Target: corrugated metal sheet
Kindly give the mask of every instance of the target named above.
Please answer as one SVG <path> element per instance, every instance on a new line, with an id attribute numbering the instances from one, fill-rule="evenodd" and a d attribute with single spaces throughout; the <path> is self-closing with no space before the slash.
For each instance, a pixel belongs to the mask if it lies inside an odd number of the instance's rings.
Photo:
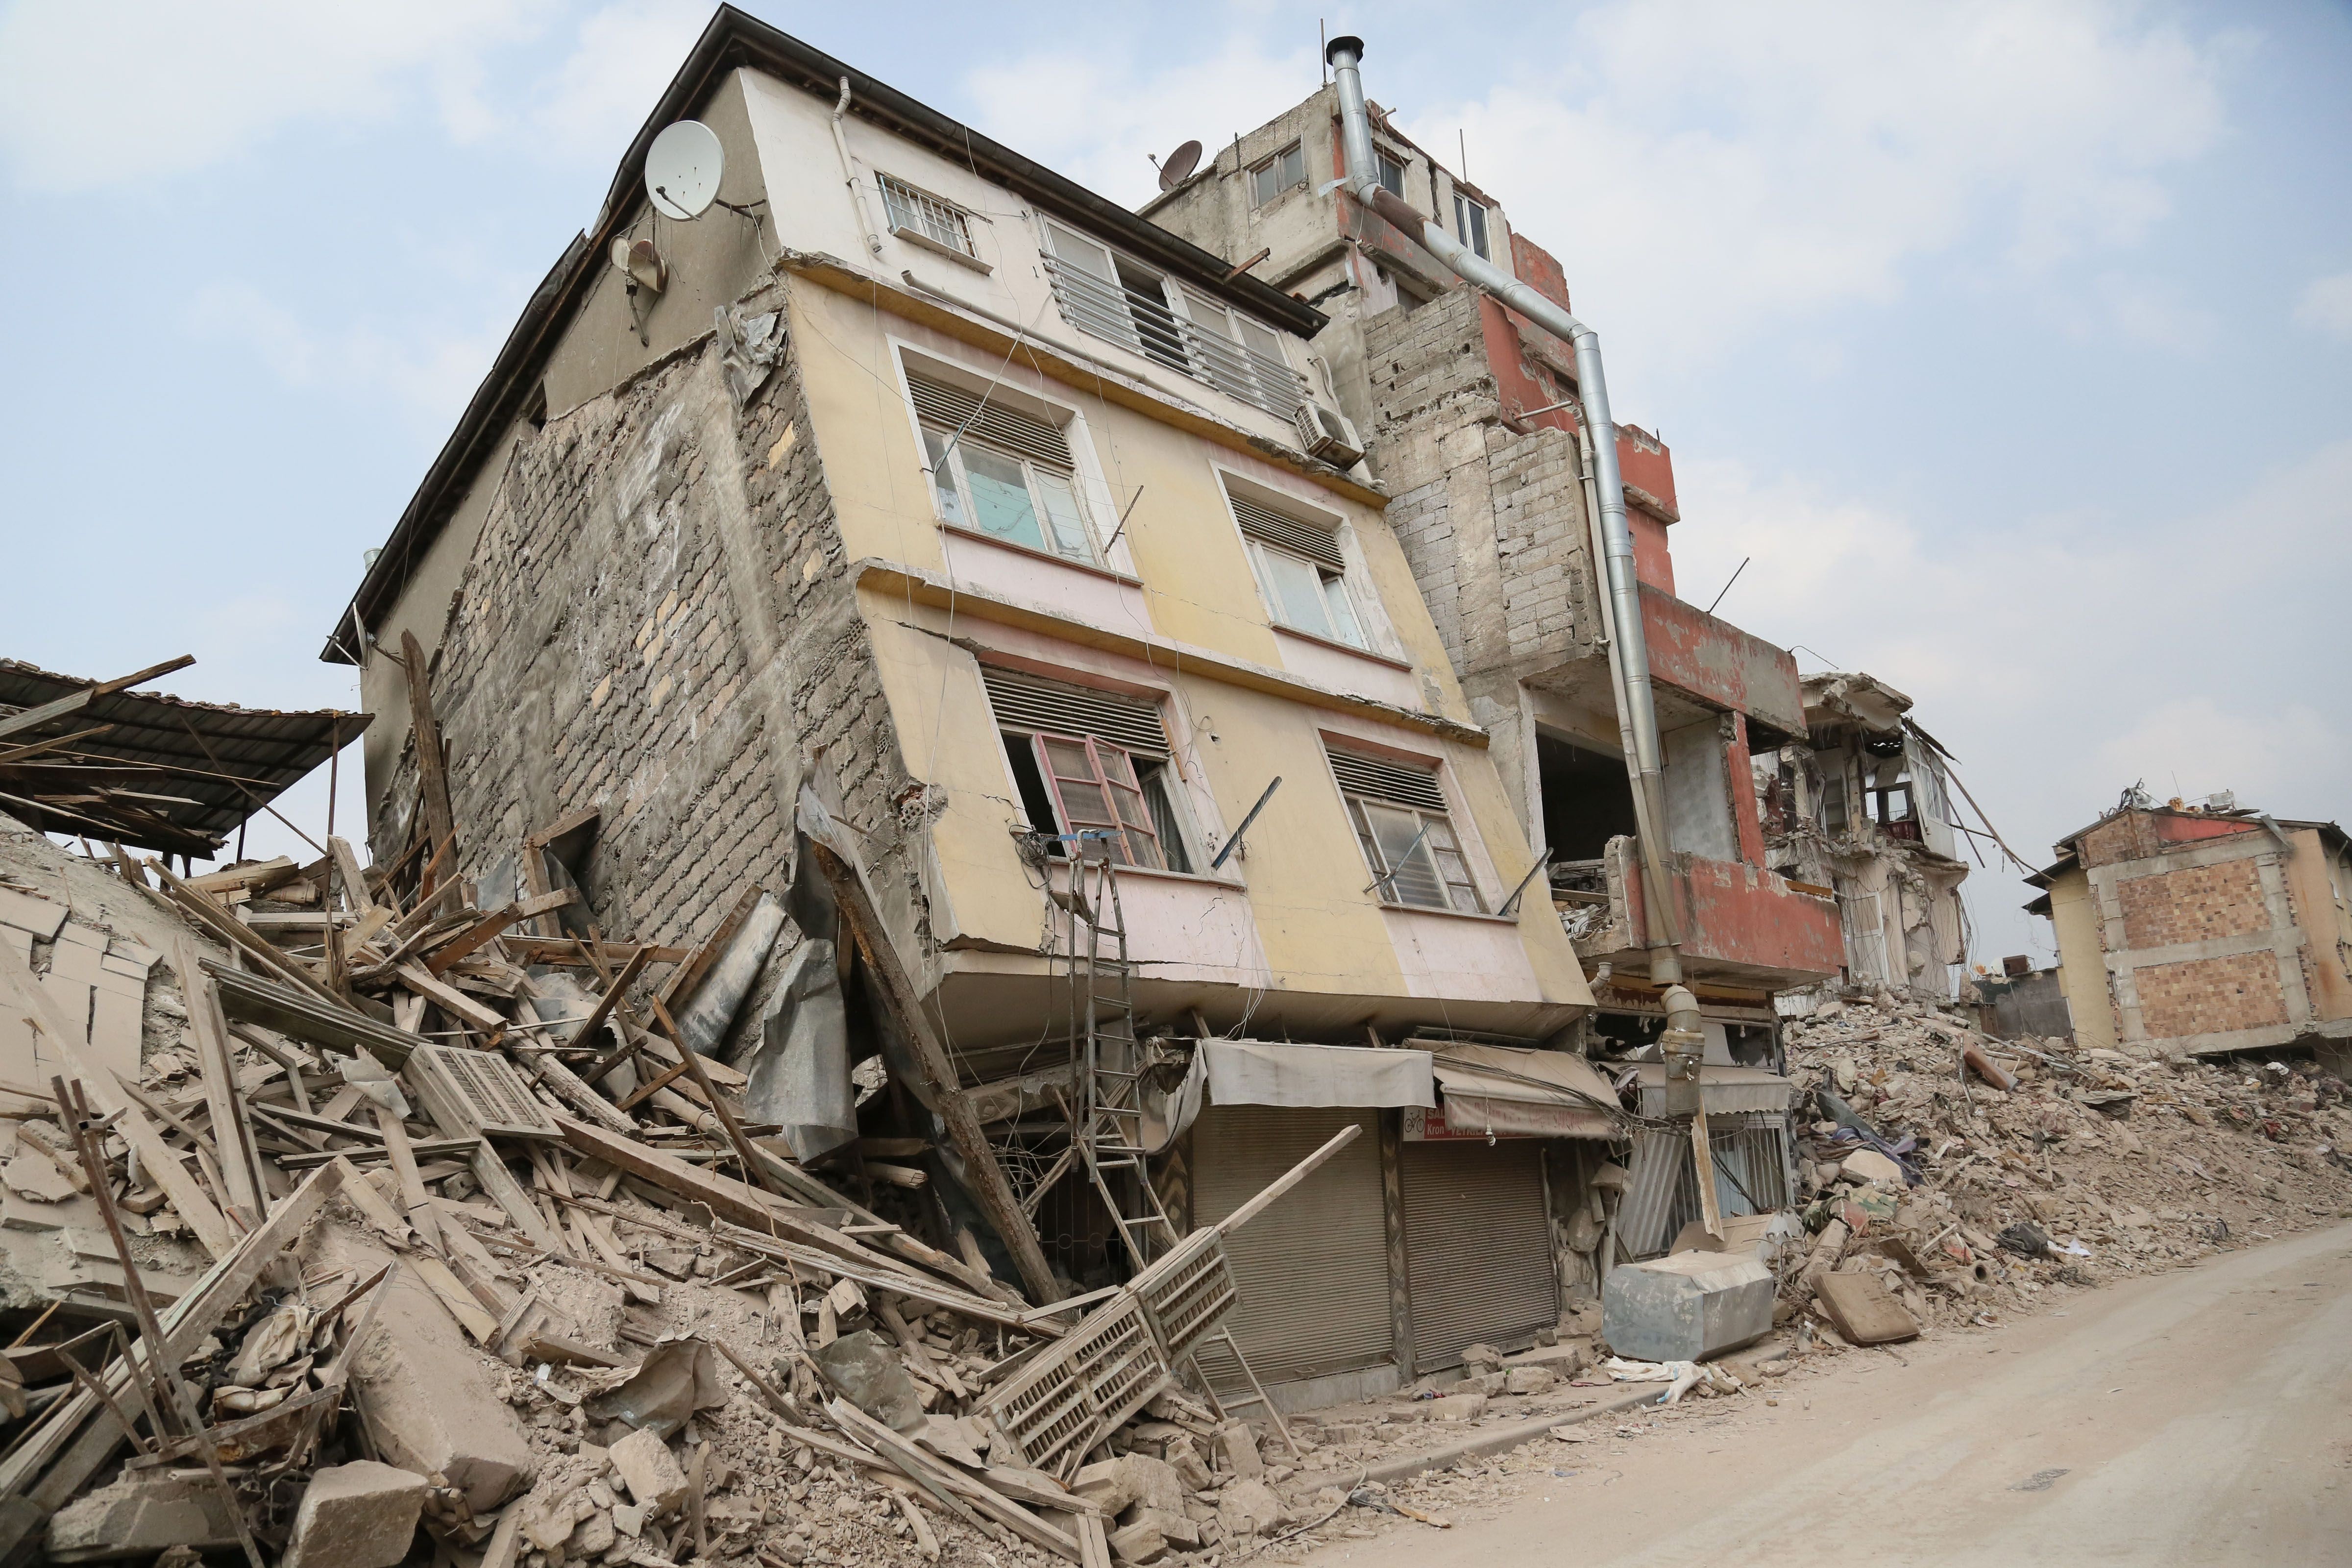
<path id="1" fill-rule="evenodd" d="M 1211 1225 L 1226 1216 L 1352 1121 L 1365 1131 L 1281 1200 L 1226 1239 L 1227 1252 L 1241 1298 L 1225 1322 L 1262 1382 L 1274 1384 L 1356 1370 L 1390 1362 L 1395 1354 L 1390 1311 L 1385 1221 L 1375 1113 L 1336 1109 L 1213 1106 L 1203 1110 L 1193 1128 L 1194 1224 Z M 1221 1342 L 1211 1342 L 1198 1352 L 1203 1372 L 1220 1391 L 1246 1385 Z"/>
<path id="2" fill-rule="evenodd" d="M 1617 1229 L 1622 1254 L 1636 1260 L 1662 1254 L 1685 1226 L 1703 1217 L 1687 1125 L 1671 1131 L 1642 1131 L 1635 1134 L 1632 1169 L 1633 1185 L 1620 1208 Z M 1715 1166 L 1718 1212 L 1727 1215 L 1774 1212 L 1790 1205 L 1790 1153 L 1785 1116 L 1763 1113 L 1718 1117 L 1709 1113 L 1709 1148 Z"/>
<path id="3" fill-rule="evenodd" d="M 1558 1321 L 1559 1298 L 1545 1208 L 1540 1141 L 1511 1140 L 1496 1142 L 1413 1142 L 1402 1145 L 1408 1275 L 1416 1374 L 1457 1365 L 1465 1346 L 1481 1342 L 1516 1350 Z"/>
<path id="4" fill-rule="evenodd" d="M 68 736 L 102 725 L 106 728 L 38 761 L 81 759 L 122 789 L 176 798 L 139 802 L 158 821 L 150 831 L 107 833 L 127 845 L 172 853 L 214 854 L 242 822 L 328 759 L 337 740 L 346 745 L 366 731 L 372 717 L 362 712 L 262 710 L 197 702 L 138 690 L 97 697 L 85 709 L 8 739 L 0 752 L 46 738 Z M 68 773 L 41 770 L 37 789 L 24 778 L 35 771 L 26 767 L 15 784 L 0 783 L 0 790 L 19 798 L 0 800 L 0 808 L 44 832 L 98 834 L 61 800 L 46 810 L 27 802 L 72 793 Z M 0 717 L 38 707 L 100 683 L 0 658 Z"/>
<path id="5" fill-rule="evenodd" d="M 1689 1137 L 1686 1130 L 1663 1131 L 1643 1129 L 1633 1133 L 1630 1171 L 1632 1184 L 1621 1204 L 1616 1223 L 1617 1242 L 1624 1256 L 1638 1259 L 1664 1251 L 1674 1233 L 1667 1224 L 1682 1167 L 1689 1163 Z"/>

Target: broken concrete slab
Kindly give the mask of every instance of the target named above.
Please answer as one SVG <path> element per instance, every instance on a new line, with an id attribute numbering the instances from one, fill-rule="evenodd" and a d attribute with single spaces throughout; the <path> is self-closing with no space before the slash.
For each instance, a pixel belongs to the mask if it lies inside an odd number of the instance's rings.
<path id="1" fill-rule="evenodd" d="M 1186 1490 L 1177 1471 L 1165 1461 L 1132 1453 L 1086 1466 L 1077 1472 L 1072 1490 L 1109 1514 L 1119 1514 L 1139 1504 L 1181 1515 Z"/>
<path id="2" fill-rule="evenodd" d="M 173 1546 L 186 1545 L 202 1551 L 236 1550 L 239 1538 L 227 1503 L 208 1476 L 179 1477 L 152 1469 L 132 1473 L 72 1500 L 50 1520 L 47 1539 L 48 1556 L 60 1563 L 152 1557 Z"/>
<path id="3" fill-rule="evenodd" d="M 1243 1479 L 1258 1479 L 1264 1474 L 1265 1467 L 1252 1429 L 1244 1422 L 1229 1421 L 1218 1431 L 1217 1447 L 1223 1468 Z"/>
<path id="4" fill-rule="evenodd" d="M 374 1461 L 362 1460 L 317 1470 L 303 1493 L 279 1568 L 387 1568 L 404 1558 L 413 1543 L 428 1485 L 425 1476 Z"/>
<path id="5" fill-rule="evenodd" d="M 1440 1422 L 1464 1422 L 1475 1420 L 1484 1414 L 1487 1400 L 1483 1391 L 1453 1394 L 1427 1402 L 1426 1408 L 1429 1419 Z"/>
<path id="6" fill-rule="evenodd" d="M 610 1452 L 611 1462 L 635 1502 L 652 1507 L 657 1512 L 667 1512 L 685 1498 L 688 1483 L 685 1473 L 666 1440 L 650 1429 L 639 1429 L 614 1443 Z"/>
<path id="7" fill-rule="evenodd" d="M 533 1455 L 515 1412 L 500 1394 L 500 1384 L 435 1293 L 413 1269 L 400 1268 L 378 1289 L 385 1293 L 374 1333 L 355 1357 L 352 1388 L 386 1462 L 425 1475 L 438 1473 L 461 1492 L 476 1515 L 494 1510 L 524 1488 L 533 1470 Z M 357 1269 L 362 1279 L 391 1260 L 385 1253 L 338 1233 L 333 1242 L 336 1261 Z"/>
<path id="8" fill-rule="evenodd" d="M 1898 1162 L 1874 1150 L 1864 1149 L 1846 1156 L 1840 1165 L 1842 1174 L 1858 1181 L 1870 1182 L 1898 1188 L 1906 1184 L 1903 1171 Z"/>
<path id="9" fill-rule="evenodd" d="M 1612 1268 L 1603 1289 L 1603 1337 L 1617 1355 L 1645 1361 L 1696 1361 L 1749 1342 L 1770 1330 L 1777 1287 L 1772 1270 L 1752 1256 L 1696 1251 Z"/>
<path id="10" fill-rule="evenodd" d="M 1558 1383 L 1559 1375 L 1551 1367 L 1538 1364 L 1509 1367 L 1503 1374 L 1505 1381 L 1504 1393 L 1515 1395 L 1539 1394 L 1550 1391 Z"/>
<path id="11" fill-rule="evenodd" d="M 1280 1497 L 1264 1480 L 1245 1479 L 1228 1484 L 1218 1495 L 1217 1525 L 1230 1541 L 1242 1544 L 1256 1535 L 1272 1532 L 1288 1519 L 1288 1512 Z"/>

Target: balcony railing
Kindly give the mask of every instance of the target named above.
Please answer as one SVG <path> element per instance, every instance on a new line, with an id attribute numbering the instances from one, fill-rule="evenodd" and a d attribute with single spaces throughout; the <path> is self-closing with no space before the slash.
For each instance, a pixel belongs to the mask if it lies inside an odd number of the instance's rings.
<path id="1" fill-rule="evenodd" d="M 1045 258 L 1058 305 L 1066 320 L 1080 331 L 1127 348 L 1202 382 L 1279 418 L 1288 419 L 1307 395 L 1305 379 L 1288 365 L 1181 317 L 1158 292 L 1125 287 L 1049 256 Z"/>

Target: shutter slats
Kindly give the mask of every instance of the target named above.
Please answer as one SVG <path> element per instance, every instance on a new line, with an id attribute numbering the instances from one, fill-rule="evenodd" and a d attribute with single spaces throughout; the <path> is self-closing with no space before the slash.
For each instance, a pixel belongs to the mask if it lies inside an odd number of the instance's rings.
<path id="1" fill-rule="evenodd" d="M 1158 705 L 1143 699 L 1017 675 L 1000 667 L 983 665 L 982 679 L 1001 728 L 1057 734 L 1093 736 L 1133 752 L 1165 757 L 1171 750 Z"/>
<path id="2" fill-rule="evenodd" d="M 1363 1369 L 1389 1362 L 1395 1356 L 1376 1113 L 1356 1110 L 1239 1105 L 1204 1108 L 1193 1126 L 1194 1226 L 1210 1226 L 1224 1218 L 1351 1121 L 1365 1131 L 1290 1193 L 1226 1240 L 1226 1248 L 1240 1298 L 1225 1321 L 1260 1380 L 1269 1384 Z M 1245 1394 L 1247 1381 L 1220 1340 L 1200 1343 L 1195 1353 L 1213 1388 Z"/>
<path id="3" fill-rule="evenodd" d="M 1443 813 L 1449 809 L 1433 772 L 1395 762 L 1337 749 L 1327 751 L 1336 777 L 1346 793 L 1409 808 Z"/>
<path id="4" fill-rule="evenodd" d="M 964 389 L 910 372 L 907 381 L 915 407 L 925 421 L 950 434 L 961 431 L 970 437 L 1066 472 L 1076 466 L 1064 431 L 1044 420 L 995 401 L 986 401 Z"/>
<path id="5" fill-rule="evenodd" d="M 1297 553 L 1335 572 L 1344 572 L 1345 564 L 1335 529 L 1327 524 L 1292 518 L 1253 500 L 1228 491 L 1228 497 L 1242 531 L 1247 536 Z"/>
<path id="6" fill-rule="evenodd" d="M 1465 1347 L 1485 1342 L 1507 1352 L 1521 1347 L 1558 1321 L 1559 1300 L 1537 1141 L 1508 1140 L 1498 1142 L 1407 1142 L 1402 1146 L 1409 1285 L 1416 1374 L 1458 1365 Z"/>

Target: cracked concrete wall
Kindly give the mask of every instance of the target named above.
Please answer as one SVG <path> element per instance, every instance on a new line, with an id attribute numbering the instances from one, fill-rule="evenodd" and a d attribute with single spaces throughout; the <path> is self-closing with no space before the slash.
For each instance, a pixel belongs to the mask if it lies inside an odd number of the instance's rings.
<path id="1" fill-rule="evenodd" d="M 790 870 L 793 800 L 806 761 L 814 763 L 850 823 L 869 835 L 878 890 L 899 850 L 895 796 L 907 784 L 898 745 L 854 593 L 791 349 L 782 280 L 757 289 L 734 313 L 743 322 L 773 317 L 769 365 L 744 366 L 740 346 L 709 333 L 515 444 L 471 555 L 434 671 L 435 705 L 446 740 L 462 875 L 479 877 L 530 833 L 582 806 L 601 806 L 603 824 L 581 879 L 593 921 L 608 934 L 664 943 L 695 941 L 754 882 L 780 891 Z M 373 804 L 378 855 L 406 841 L 415 786 L 414 753 L 404 751 L 398 773 Z"/>

